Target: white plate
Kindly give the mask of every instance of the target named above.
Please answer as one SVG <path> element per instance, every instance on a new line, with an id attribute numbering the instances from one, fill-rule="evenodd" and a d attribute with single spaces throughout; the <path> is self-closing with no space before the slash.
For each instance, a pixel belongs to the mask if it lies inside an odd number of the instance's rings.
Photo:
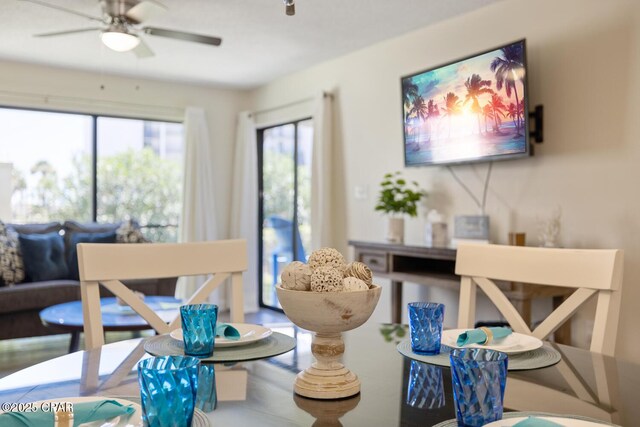
<path id="1" fill-rule="evenodd" d="M 272 330 L 264 327 L 260 325 L 240 323 L 227 323 L 236 328 L 240 334 L 240 339 L 236 340 L 232 340 L 221 337 L 215 337 L 215 347 L 230 347 L 247 345 L 266 338 L 272 334 Z M 171 337 L 179 341 L 183 341 L 183 333 L 182 329 L 175 329 L 170 334 Z"/>
<path id="2" fill-rule="evenodd" d="M 75 397 L 52 399 L 35 402 L 34 407 L 38 408 L 40 404 L 47 402 L 63 402 L 78 403 L 91 402 L 105 400 L 113 400 L 123 405 L 131 405 L 136 411 L 130 415 L 114 417 L 108 420 L 101 421 L 97 421 L 81 424 L 82 427 L 143 427 L 142 414 L 142 409 L 140 405 L 134 402 L 122 399 L 110 397 L 93 396 L 91 397 Z"/>
<path id="3" fill-rule="evenodd" d="M 554 422 L 559 424 L 565 427 L 597 427 L 608 426 L 609 424 L 602 423 L 582 420 L 570 418 L 562 417 L 535 416 L 538 418 Z M 487 424 L 483 427 L 509 427 L 521 421 L 526 419 L 528 417 L 516 417 L 514 418 L 504 419 Z"/>
<path id="4" fill-rule="evenodd" d="M 464 348 L 486 348 L 503 352 L 509 354 L 515 354 L 524 352 L 534 350 L 542 346 L 543 342 L 537 338 L 527 335 L 514 332 L 513 333 L 502 339 L 494 341 L 488 345 L 472 344 L 464 346 Z M 460 334 L 468 330 L 469 329 L 454 329 L 452 330 L 443 330 L 441 342 L 445 345 L 454 348 L 463 348 L 457 345 L 457 339 Z"/>

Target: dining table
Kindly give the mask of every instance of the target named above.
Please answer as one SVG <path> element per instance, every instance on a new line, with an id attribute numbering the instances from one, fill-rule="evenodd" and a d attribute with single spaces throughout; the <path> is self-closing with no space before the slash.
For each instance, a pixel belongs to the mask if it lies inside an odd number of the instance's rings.
<path id="1" fill-rule="evenodd" d="M 264 325 L 296 339 L 296 349 L 280 355 L 264 359 L 214 364 L 216 402 L 207 409 L 206 416 L 212 426 L 432 426 L 455 417 L 455 411 L 450 368 L 423 363 L 402 355 L 396 347 L 410 336 L 406 325 L 369 323 L 343 334 L 345 346 L 343 361 L 358 377 L 361 383 L 361 393 L 349 398 L 332 400 L 315 400 L 296 395 L 293 390 L 296 375 L 314 362 L 311 352 L 312 333 L 287 323 Z M 581 416 L 603 421 L 605 425 L 640 426 L 640 363 L 602 355 L 570 346 L 547 343 L 561 354 L 560 362 L 543 368 L 508 372 L 504 402 L 504 412 L 518 411 Z M 139 402 L 140 396 L 136 368 L 138 361 L 151 356 L 145 352 L 145 341 L 151 337 L 114 342 L 92 350 L 76 352 L 37 364 L 0 379 L 0 402 L 20 403 L 87 396 L 113 397 Z"/>

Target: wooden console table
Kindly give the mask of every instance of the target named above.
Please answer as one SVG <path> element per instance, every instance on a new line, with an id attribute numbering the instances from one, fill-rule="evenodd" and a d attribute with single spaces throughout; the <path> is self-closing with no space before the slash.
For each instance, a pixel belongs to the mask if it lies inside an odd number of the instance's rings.
<path id="1" fill-rule="evenodd" d="M 349 241 L 349 245 L 355 248 L 355 260 L 366 263 L 376 276 L 391 279 L 391 319 L 393 323 L 402 323 L 402 297 L 404 281 L 455 290 L 459 290 L 460 278 L 455 273 L 456 250 L 449 248 L 438 248 L 376 242 L 356 241 Z M 505 282 L 498 285 L 514 305 L 526 322 L 531 326 L 531 306 L 533 298 L 552 297 L 554 310 L 572 293 L 573 289 L 537 285 Z M 570 322 L 568 322 L 554 334 L 556 342 L 570 344 Z"/>

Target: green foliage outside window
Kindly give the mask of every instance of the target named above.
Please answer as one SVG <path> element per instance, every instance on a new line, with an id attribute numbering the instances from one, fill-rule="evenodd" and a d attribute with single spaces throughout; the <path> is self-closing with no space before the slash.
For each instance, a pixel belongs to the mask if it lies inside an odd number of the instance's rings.
<path id="1" fill-rule="evenodd" d="M 145 148 L 140 151 L 129 150 L 118 155 L 106 158 L 99 158 L 98 165 L 98 222 L 114 222 L 129 217 L 136 219 L 141 225 L 178 225 L 182 207 L 182 182 L 181 165 L 175 161 L 159 158 L 151 148 Z M 148 228 L 143 230 L 144 234 L 153 241 L 177 241 L 177 227 L 165 228 Z"/>
<path id="2" fill-rule="evenodd" d="M 279 216 L 283 218 L 289 218 L 293 216 L 294 170 L 294 159 L 290 153 L 284 153 L 273 150 L 265 150 L 263 166 L 263 187 L 264 219 L 273 216 Z M 299 164 L 297 168 L 298 180 L 298 222 L 302 241 L 305 248 L 310 247 L 310 215 L 311 193 L 311 182 L 310 169 L 308 165 Z M 275 236 L 262 236 L 268 244 L 275 244 Z"/>
<path id="3" fill-rule="evenodd" d="M 176 161 L 160 158 L 150 147 L 139 150 L 131 149 L 113 156 L 99 158 L 97 174 L 98 184 L 98 222 L 116 222 L 130 218 L 135 219 L 143 228 L 143 234 L 153 241 L 176 241 L 182 202 L 182 166 Z M 69 219 L 83 221 L 89 221 L 91 217 L 91 194 L 92 188 L 91 157 L 87 155 L 76 155 L 73 159 L 73 172 L 59 179 L 56 170 L 46 161 L 38 161 L 29 172 L 38 176 L 35 191 L 36 196 L 28 205 L 27 221 L 32 222 L 56 220 L 61 221 Z M 26 186 L 18 186 L 13 189 L 19 198 L 26 189 Z M 25 182 L 18 172 L 15 176 L 15 182 Z M 144 227 L 148 225 L 171 226 L 169 227 Z"/>

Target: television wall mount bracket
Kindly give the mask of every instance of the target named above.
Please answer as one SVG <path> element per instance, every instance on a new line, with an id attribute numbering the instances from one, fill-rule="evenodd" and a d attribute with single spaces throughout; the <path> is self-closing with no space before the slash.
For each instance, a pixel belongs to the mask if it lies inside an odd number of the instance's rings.
<path id="1" fill-rule="evenodd" d="M 544 139 L 543 138 L 543 105 L 539 105 L 534 108 L 535 111 L 529 112 L 529 121 L 533 120 L 533 127 L 529 134 L 530 138 L 533 138 L 536 143 L 542 143 Z"/>

